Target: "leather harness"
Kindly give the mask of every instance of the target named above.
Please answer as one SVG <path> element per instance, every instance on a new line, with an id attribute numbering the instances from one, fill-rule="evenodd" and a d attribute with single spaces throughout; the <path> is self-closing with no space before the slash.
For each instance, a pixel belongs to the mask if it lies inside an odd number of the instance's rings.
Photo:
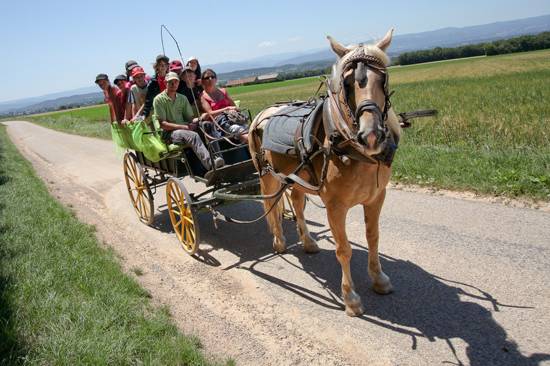
<path id="1" fill-rule="evenodd" d="M 332 154 L 336 155 L 344 162 L 348 159 L 374 164 L 391 166 L 397 145 L 397 141 L 386 125 L 388 111 L 391 106 L 390 99 L 392 93 L 388 93 L 388 78 L 385 64 L 374 56 L 365 54 L 363 47 L 358 47 L 350 57 L 346 57 L 346 61 L 339 79 L 341 85 L 334 85 L 325 79 L 319 88 L 326 83 L 327 89 L 327 96 L 322 97 L 322 117 L 323 127 L 322 131 L 318 128 L 320 123 L 312 129 L 310 136 L 304 136 L 304 120 L 300 121 L 296 130 L 295 141 L 296 155 L 300 158 L 300 163 L 292 173 L 288 175 L 277 173 L 265 159 L 263 149 L 257 149 L 253 157 L 260 170 L 260 176 L 270 173 L 284 185 L 288 186 L 295 183 L 311 191 L 319 191 L 323 186 L 327 171 L 329 158 Z M 365 71 L 364 79 L 366 80 L 366 68 L 372 68 L 384 74 L 384 89 L 385 101 L 383 111 L 374 100 L 366 99 L 360 102 L 352 112 L 347 96 L 343 74 L 351 69 L 361 69 L 355 76 L 360 85 L 365 83 L 359 72 Z M 357 134 L 359 118 L 365 111 L 369 111 L 375 115 L 378 122 L 374 131 L 379 144 L 386 142 L 384 150 L 379 154 L 372 156 L 367 153 L 367 148 L 358 141 Z M 316 175 L 312 162 L 317 156 L 323 154 L 323 163 L 320 178 Z M 316 150 L 309 151 L 305 148 L 304 139 L 308 138 L 315 140 Z M 311 178 L 312 182 L 307 182 L 298 176 L 301 169 L 306 169 Z M 257 122 L 253 131 L 261 124 Z"/>

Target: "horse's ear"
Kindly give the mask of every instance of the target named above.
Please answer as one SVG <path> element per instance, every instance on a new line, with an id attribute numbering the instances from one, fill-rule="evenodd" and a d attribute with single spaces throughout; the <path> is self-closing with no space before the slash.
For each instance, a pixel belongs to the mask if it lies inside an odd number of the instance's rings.
<path id="1" fill-rule="evenodd" d="M 349 52 L 349 51 L 346 47 L 339 43 L 330 36 L 326 36 L 329 41 L 332 49 L 340 58 L 344 56 L 345 54 Z"/>
<path id="2" fill-rule="evenodd" d="M 392 40 L 392 39 L 394 28 L 391 28 L 386 34 L 383 39 L 382 39 L 375 45 L 383 51 L 385 52 L 386 50 L 389 46 Z"/>

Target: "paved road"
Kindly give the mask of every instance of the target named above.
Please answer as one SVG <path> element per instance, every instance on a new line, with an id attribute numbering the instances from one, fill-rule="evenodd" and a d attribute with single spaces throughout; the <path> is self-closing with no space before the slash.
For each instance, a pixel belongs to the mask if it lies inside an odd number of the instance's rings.
<path id="1" fill-rule="evenodd" d="M 150 291 L 155 301 L 168 305 L 180 329 L 199 335 L 208 353 L 236 358 L 238 364 L 399 365 L 461 364 L 466 365 L 550 365 L 550 212 L 508 207 L 503 205 L 421 193 L 390 190 L 381 217 L 381 252 L 383 268 L 392 280 L 396 292 L 387 296 L 376 295 L 369 288 L 362 211 L 357 207 L 350 211 L 347 220 L 349 239 L 354 243 L 353 274 L 367 312 L 360 319 L 345 316 L 340 298 L 340 268 L 336 260 L 324 212 L 310 205 L 306 211 L 311 232 L 317 239 L 322 250 L 316 255 L 304 255 L 299 245 L 292 245 L 285 255 L 274 255 L 265 223 L 243 226 L 222 224 L 216 231 L 208 214 L 199 217 L 203 242 L 198 258 L 190 258 L 179 248 L 164 208 L 158 207 L 154 229 L 140 224 L 132 211 L 122 182 L 121 163 L 110 142 L 59 133 L 24 122 L 7 123 L 10 136 L 44 179 L 55 196 L 75 209 L 81 219 L 98 226 L 98 235 L 120 255 L 123 266 L 130 271 L 138 266 L 145 274 L 137 280 Z M 226 213 L 249 218 L 261 212 L 260 204 L 240 203 L 223 209 Z M 292 223 L 285 223 L 288 244 L 296 244 L 298 239 Z M 161 188 L 156 198 L 160 202 L 165 191 Z"/>

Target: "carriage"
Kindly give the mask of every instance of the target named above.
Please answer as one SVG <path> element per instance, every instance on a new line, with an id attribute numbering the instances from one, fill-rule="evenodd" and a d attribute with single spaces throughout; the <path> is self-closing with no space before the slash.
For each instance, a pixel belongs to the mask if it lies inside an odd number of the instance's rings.
<path id="1" fill-rule="evenodd" d="M 130 199 L 140 221 L 147 225 L 152 225 L 154 221 L 155 204 L 154 195 L 161 187 L 166 186 L 166 204 L 172 226 L 177 238 L 186 252 L 192 255 L 199 249 L 200 233 L 197 220 L 197 214 L 202 211 L 210 211 L 215 218 L 227 219 L 215 209 L 226 203 L 245 199 L 254 200 L 263 198 L 258 195 L 259 187 L 258 174 L 251 159 L 247 144 L 239 143 L 227 137 L 213 138 L 201 130 L 201 135 L 213 162 L 216 157 L 222 157 L 226 164 L 220 168 L 214 167 L 208 174 L 190 147 L 172 144 L 167 146 L 167 151 L 158 162 L 148 159 L 142 151 L 127 149 L 123 159 L 124 178 Z M 199 192 L 192 192 L 184 183 L 185 176 L 207 188 Z M 248 120 L 250 120 L 250 112 L 246 111 Z"/>

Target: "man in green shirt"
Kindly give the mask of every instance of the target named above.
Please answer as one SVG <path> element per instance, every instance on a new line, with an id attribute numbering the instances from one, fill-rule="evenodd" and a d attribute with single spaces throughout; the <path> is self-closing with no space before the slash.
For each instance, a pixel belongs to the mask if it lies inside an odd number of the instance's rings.
<path id="1" fill-rule="evenodd" d="M 163 132 L 162 136 L 165 141 L 177 144 L 189 144 L 207 171 L 212 169 L 212 162 L 208 151 L 198 134 L 193 131 L 197 129 L 197 122 L 193 120 L 193 113 L 192 108 L 187 98 L 184 95 L 176 93 L 180 82 L 179 77 L 175 72 L 171 72 L 166 75 L 167 88 L 155 97 L 153 103 L 153 108 L 154 112 L 153 117 L 154 123 L 162 128 Z M 224 164 L 223 158 L 217 157 L 213 160 L 216 168 L 223 166 Z"/>

